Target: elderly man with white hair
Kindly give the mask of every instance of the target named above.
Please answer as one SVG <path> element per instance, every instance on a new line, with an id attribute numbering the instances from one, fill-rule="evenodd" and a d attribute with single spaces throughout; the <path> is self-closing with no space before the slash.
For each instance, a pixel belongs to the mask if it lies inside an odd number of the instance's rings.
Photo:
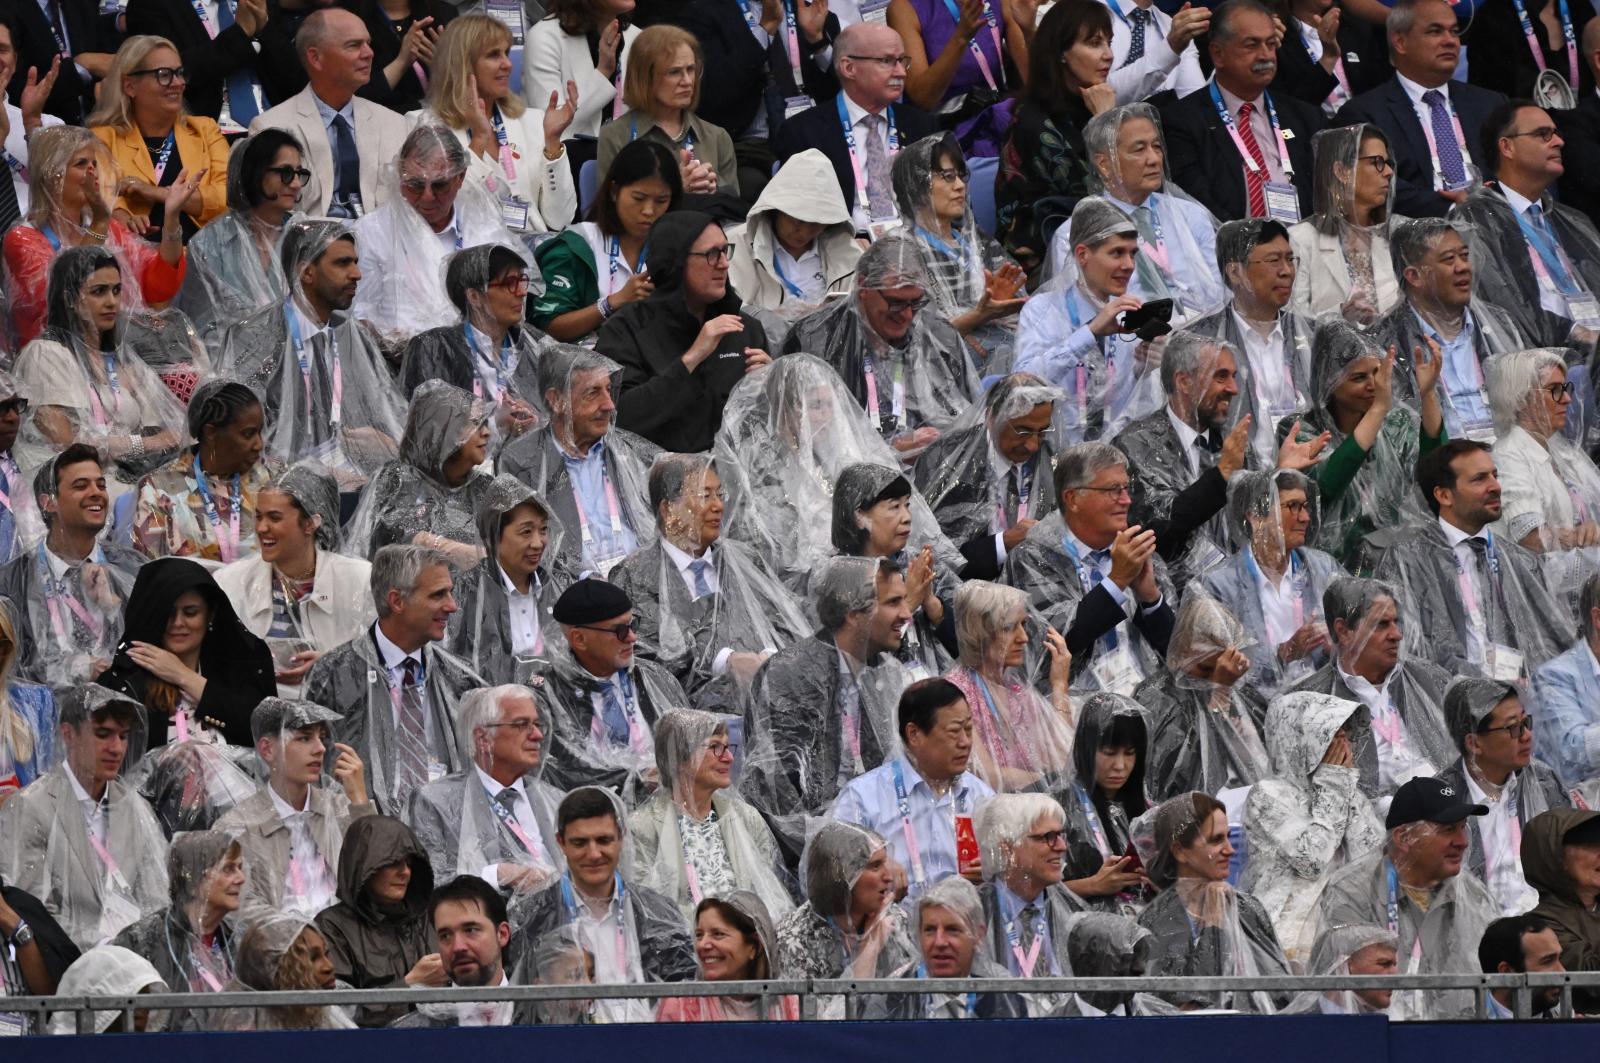
<path id="1" fill-rule="evenodd" d="M 534 689 L 516 683 L 472 690 L 462 698 L 454 720 L 458 746 L 471 759 L 471 766 L 423 786 L 413 794 L 405 817 L 427 852 L 437 876 L 443 879 L 459 874 L 475 874 L 502 891 L 531 892 L 560 872 L 564 865 L 555 837 L 555 813 L 561 794 L 540 778 L 551 721 L 544 715 Z"/>
<path id="2" fill-rule="evenodd" d="M 962 878 L 953 876 L 936 883 L 914 903 L 913 927 L 919 947 L 921 961 L 902 975 L 905 979 L 1002 978 L 1008 974 L 988 957 L 982 945 L 988 929 L 985 911 L 975 887 Z M 926 1019 L 1023 1018 L 1028 1014 L 1020 994 L 924 991 L 869 999 L 863 1018 Z"/>

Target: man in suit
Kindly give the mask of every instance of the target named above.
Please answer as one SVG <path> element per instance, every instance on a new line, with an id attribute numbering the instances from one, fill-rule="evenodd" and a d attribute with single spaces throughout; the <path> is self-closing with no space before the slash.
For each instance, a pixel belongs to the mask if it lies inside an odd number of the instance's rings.
<path id="1" fill-rule="evenodd" d="M 1175 181 L 1221 219 L 1270 216 L 1289 225 L 1310 214 L 1313 177 L 1312 136 L 1326 125 L 1321 110 L 1287 95 L 1267 92 L 1277 70 L 1277 30 L 1271 11 L 1256 0 L 1226 0 L 1213 11 L 1209 49 L 1214 67 L 1212 83 L 1163 109 L 1162 119 Z"/>
<path id="2" fill-rule="evenodd" d="M 1483 121 L 1493 107 L 1504 99 L 1500 94 L 1451 79 L 1460 55 L 1459 27 L 1454 9 L 1444 0 L 1398 0 L 1387 17 L 1386 29 L 1395 77 L 1349 101 L 1335 117 L 1336 125 L 1368 123 L 1378 126 L 1387 135 L 1395 166 L 1394 214 L 1409 217 L 1442 217 L 1452 204 L 1464 202 L 1473 177 Z"/>
<path id="3" fill-rule="evenodd" d="M 960 574 L 966 579 L 996 579 L 1007 554 L 1056 503 L 1048 482 L 1054 458 L 1050 437 L 1059 390 L 1032 373 L 1013 373 L 996 382 L 985 395 L 982 421 L 941 435 L 916 460 L 915 483 L 927 500 L 943 532 L 957 545 L 968 563 Z"/>
<path id="4" fill-rule="evenodd" d="M 1581 635 L 1569 648 L 1533 671 L 1533 688 L 1537 698 L 1538 711 L 1535 715 L 1537 747 L 1542 760 L 1555 767 L 1565 784 L 1573 788 L 1600 775 L 1600 573 L 1594 573 L 1585 582 L 1579 597 Z"/>
<path id="5" fill-rule="evenodd" d="M 107 74 L 113 55 L 122 39 L 115 26 L 115 16 L 101 16 L 94 0 L 20 0 L 6 9 L 13 22 L 15 64 L 4 90 L 12 100 L 18 100 L 31 70 L 42 82 L 57 56 L 62 57 L 59 72 L 42 110 L 69 124 L 81 124 L 95 105 L 97 82 Z"/>
<path id="6" fill-rule="evenodd" d="M 1567 205 L 1585 214 L 1592 221 L 1600 226 L 1600 91 L 1582 94 L 1573 110 L 1557 110 L 1552 112 L 1564 140 L 1565 171 L 1560 179 L 1558 198 Z M 1581 53 L 1592 74 L 1600 79 L 1600 19 L 1591 19 L 1584 27 L 1580 43 Z"/>
<path id="7" fill-rule="evenodd" d="M 898 102 L 904 89 L 906 67 L 900 61 L 905 48 L 897 32 L 879 23 L 861 22 L 846 28 L 834 42 L 835 70 L 842 90 L 835 99 L 797 114 L 783 124 L 771 143 L 779 163 L 808 148 L 819 148 L 833 164 L 845 202 L 851 206 L 856 231 L 863 236 L 873 233 L 873 222 L 893 221 L 897 215 L 889 168 L 898 149 L 938 130 L 933 120 L 917 108 Z M 858 189 L 858 172 L 867 185 Z"/>
<path id="8" fill-rule="evenodd" d="M 531 893 L 561 871 L 562 864 L 554 836 L 554 815 L 561 793 L 541 780 L 547 731 L 553 723 L 543 712 L 535 689 L 517 684 L 473 690 L 463 697 L 455 720 L 458 745 L 471 760 L 471 767 L 420 787 L 412 796 L 406 817 L 439 877 L 453 874 L 476 875 L 501 892 Z"/>
<path id="9" fill-rule="evenodd" d="M 1414 637 L 1413 649 L 1455 675 L 1476 675 L 1516 682 L 1561 651 L 1567 640 L 1566 612 L 1546 590 L 1535 554 L 1487 529 L 1501 518 L 1501 487 L 1488 443 L 1454 439 L 1420 458 L 1415 478 L 1436 520 L 1397 540 L 1376 567 L 1377 576 L 1403 587 L 1407 625 Z"/>
<path id="10" fill-rule="evenodd" d="M 398 156 L 407 131 L 406 121 L 396 113 L 355 95 L 370 79 L 373 56 L 369 33 L 360 18 L 342 9 L 325 9 L 307 18 L 295 39 L 295 47 L 310 80 L 306 88 L 292 98 L 257 116 L 250 124 L 251 133 L 270 126 L 293 132 L 306 149 L 305 165 L 313 172 L 302 193 L 301 207 L 307 214 L 354 219 L 382 205 L 387 196 L 379 175 Z"/>
<path id="11" fill-rule="evenodd" d="M 1378 28 L 1355 17 L 1346 18 L 1336 0 L 1298 0 L 1293 4 L 1285 38 L 1278 50 L 1279 67 L 1271 88 L 1320 107 L 1331 118 L 1349 99 L 1380 85 L 1391 73 L 1384 40 Z"/>
<path id="12" fill-rule="evenodd" d="M 1196 40 L 1205 35 L 1210 25 L 1211 12 L 1208 6 L 1187 4 L 1171 13 L 1152 0 L 1129 0 L 1107 4 L 1112 14 L 1111 26 L 1112 68 L 1106 80 L 1115 92 L 1117 103 L 1124 105 L 1144 101 L 1160 93 L 1182 96 L 1205 87 Z"/>
<path id="13" fill-rule="evenodd" d="M 268 93 L 274 70 L 296 71 L 299 65 L 294 56 L 292 40 L 270 16 L 268 0 L 129 0 L 125 17 L 129 34 L 161 35 L 175 45 L 187 75 L 185 102 L 191 113 L 217 119 L 224 132 L 244 129 L 267 107 L 268 101 L 288 98 Z"/>
<path id="14" fill-rule="evenodd" d="M 449 617 L 456 609 L 448 557 L 427 547 L 396 544 L 382 547 L 373 558 L 372 589 L 379 618 L 372 628 L 320 658 L 306 676 L 305 699 L 344 713 L 333 726 L 333 742 L 349 745 L 365 766 L 371 794 L 384 814 L 399 814 L 416 788 L 465 767 L 466 758 L 458 743 L 454 722 L 459 699 L 469 690 L 487 685 L 463 663 L 436 645 L 445 635 Z"/>

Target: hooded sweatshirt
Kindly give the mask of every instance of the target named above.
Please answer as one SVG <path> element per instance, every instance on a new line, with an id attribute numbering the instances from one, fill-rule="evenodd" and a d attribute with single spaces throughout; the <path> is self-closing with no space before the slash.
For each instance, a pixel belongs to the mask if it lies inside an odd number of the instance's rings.
<path id="1" fill-rule="evenodd" d="M 1553 927 L 1562 946 L 1562 963 L 1571 972 L 1600 970 L 1600 912 L 1582 907 L 1564 865 L 1564 838 L 1568 832 L 1599 817 L 1600 812 L 1562 808 L 1549 810 L 1530 821 L 1523 832 L 1521 850 L 1525 879 L 1539 892 L 1540 902 L 1531 914 L 1544 920 Z M 1600 1009 L 1600 992 L 1591 988 L 1574 990 L 1574 1008 L 1581 1013 L 1592 1013 Z"/>
<path id="2" fill-rule="evenodd" d="M 722 297 L 696 315 L 687 304 L 683 287 L 687 254 L 708 226 L 715 224 L 713 217 L 693 210 L 669 213 L 652 227 L 646 264 L 655 287 L 649 298 L 622 306 L 599 330 L 595 348 L 622 366 L 617 402 L 617 424 L 672 452 L 710 451 L 728 395 L 744 376 L 746 348 L 768 351 L 768 337 L 759 322 L 741 309 L 741 299 L 730 284 Z M 725 313 L 740 316 L 744 329 L 721 336 L 713 353 L 691 372 L 681 362 L 706 322 Z"/>
<path id="3" fill-rule="evenodd" d="M 435 883 L 431 864 L 412 831 L 396 818 L 374 815 L 354 820 L 346 831 L 339 863 L 336 904 L 318 914 L 315 921 L 326 937 L 329 955 L 339 980 L 359 989 L 402 987 L 407 974 L 423 956 L 436 951 L 428 927 L 427 901 Z M 380 909 L 366 889 L 379 870 L 402 861 L 409 863 L 412 872 L 401 911 Z M 384 1026 L 408 1012 L 406 1005 L 360 1007 L 356 1015 L 358 1026 Z"/>
<path id="4" fill-rule="evenodd" d="M 750 304 L 774 311 L 787 304 L 803 302 L 778 275 L 773 264 L 779 247 L 774 226 L 779 212 L 803 222 L 828 226 L 812 243 L 819 256 L 829 292 L 848 292 L 852 286 L 856 263 L 862 253 L 854 238 L 854 226 L 830 162 L 820 150 L 808 149 L 790 158 L 775 174 L 753 206 L 744 225 L 729 235 L 735 246 L 728 282 Z"/>
<path id="5" fill-rule="evenodd" d="M 195 590 L 206 600 L 210 624 L 201 644 L 199 672 L 209 680 L 191 718 L 211 730 L 220 731 L 228 745 L 253 747 L 250 715 L 261 699 L 277 695 L 273 659 L 265 642 L 244 627 L 231 603 L 204 566 L 184 558 L 162 558 L 148 562 L 139 571 L 125 608 L 124 630 L 111 665 L 95 682 L 140 702 L 150 714 L 147 747 L 165 746 L 172 716 L 155 711 L 147 699 L 156 677 L 135 663 L 127 653 L 134 640 L 160 647 L 178 597 Z"/>

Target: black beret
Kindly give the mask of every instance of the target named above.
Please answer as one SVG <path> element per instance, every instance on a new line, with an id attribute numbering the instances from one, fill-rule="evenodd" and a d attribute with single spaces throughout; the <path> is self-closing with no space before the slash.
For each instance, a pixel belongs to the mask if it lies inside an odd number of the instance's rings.
<path id="1" fill-rule="evenodd" d="M 626 593 L 615 585 L 600 579 L 588 578 L 572 583 L 556 601 L 552 611 L 553 618 L 560 624 L 583 625 L 620 616 L 633 608 L 633 603 Z"/>

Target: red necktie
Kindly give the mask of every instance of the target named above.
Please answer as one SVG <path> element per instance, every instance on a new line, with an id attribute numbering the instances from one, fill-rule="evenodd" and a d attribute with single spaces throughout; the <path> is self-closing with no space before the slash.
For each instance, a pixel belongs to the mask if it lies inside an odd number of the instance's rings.
<path id="1" fill-rule="evenodd" d="M 1238 128 L 1242 141 L 1257 165 L 1254 169 L 1245 164 L 1245 178 L 1247 186 L 1249 210 L 1249 217 L 1267 217 L 1265 187 L 1267 180 L 1267 169 L 1266 162 L 1251 126 L 1250 117 L 1254 105 L 1248 102 L 1241 105 L 1238 115 Z"/>

